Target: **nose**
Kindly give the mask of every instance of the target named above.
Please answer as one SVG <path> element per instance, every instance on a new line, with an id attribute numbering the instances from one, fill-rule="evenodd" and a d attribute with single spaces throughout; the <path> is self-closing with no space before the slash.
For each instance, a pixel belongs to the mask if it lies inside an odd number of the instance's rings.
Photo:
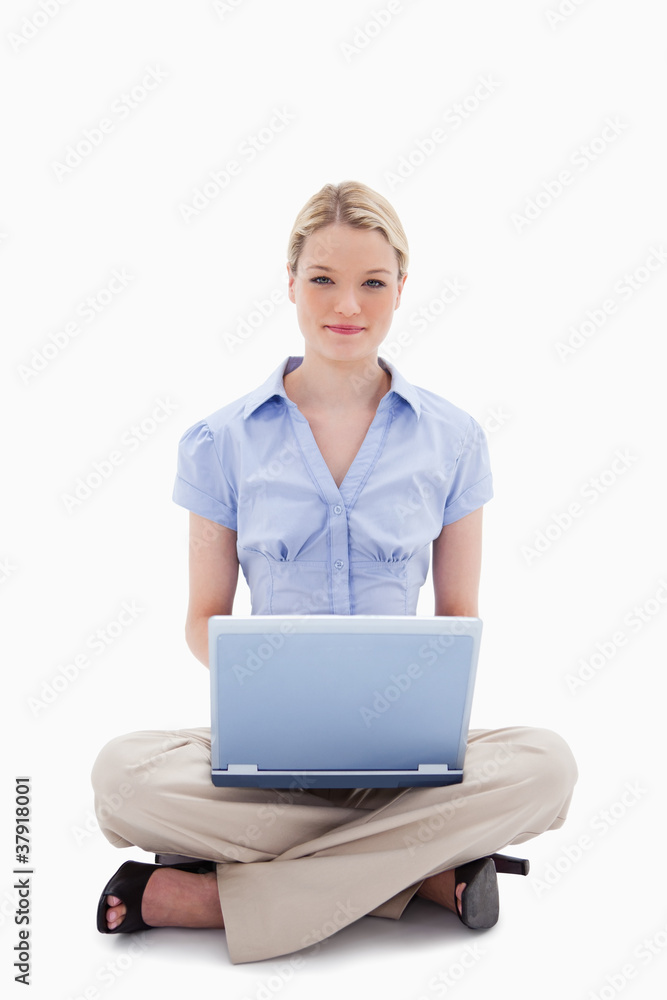
<path id="1" fill-rule="evenodd" d="M 356 315 L 361 311 L 354 286 L 344 287 L 339 285 L 337 298 L 334 308 L 336 313 L 346 317 Z"/>

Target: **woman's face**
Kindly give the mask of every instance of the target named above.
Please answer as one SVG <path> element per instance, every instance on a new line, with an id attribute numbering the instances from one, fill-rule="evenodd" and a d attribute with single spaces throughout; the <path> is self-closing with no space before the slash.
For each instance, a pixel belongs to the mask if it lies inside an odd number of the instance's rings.
<path id="1" fill-rule="evenodd" d="M 380 231 L 358 229 L 348 225 L 336 223 L 315 231 L 305 240 L 295 276 L 288 265 L 290 300 L 296 304 L 298 322 L 305 339 L 307 349 L 331 360 L 360 360 L 376 354 L 390 327 L 394 312 L 399 304 L 406 275 L 399 281 L 397 277 L 398 266 L 395 251 Z"/>

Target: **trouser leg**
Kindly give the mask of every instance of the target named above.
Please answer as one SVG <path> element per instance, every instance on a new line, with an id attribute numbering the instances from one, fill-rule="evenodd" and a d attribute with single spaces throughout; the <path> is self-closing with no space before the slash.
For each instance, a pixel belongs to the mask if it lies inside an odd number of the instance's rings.
<path id="1" fill-rule="evenodd" d="M 136 845 L 150 852 L 187 854 L 216 861 L 219 892 L 230 959 L 234 964 L 276 957 L 314 944 L 367 913 L 397 918 L 426 877 L 563 825 L 577 776 L 576 765 L 565 741 L 549 730 L 515 727 L 496 730 L 472 730 L 461 784 L 432 788 L 327 790 L 219 788 L 211 784 L 208 729 L 137 733 L 113 740 L 101 751 L 93 771 L 97 815 L 104 834 L 116 846 Z"/>

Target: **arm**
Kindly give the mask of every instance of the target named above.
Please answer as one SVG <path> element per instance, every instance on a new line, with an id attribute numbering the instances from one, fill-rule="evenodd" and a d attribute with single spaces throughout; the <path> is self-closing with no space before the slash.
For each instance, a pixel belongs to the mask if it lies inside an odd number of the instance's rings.
<path id="1" fill-rule="evenodd" d="M 185 630 L 187 644 L 195 656 L 208 668 L 208 618 L 212 615 L 231 615 L 238 578 L 239 565 L 236 547 L 237 532 L 191 512 L 190 513 L 189 568 L 189 602 Z"/>
<path id="2" fill-rule="evenodd" d="M 483 506 L 475 510 L 449 525 L 444 526 L 438 538 L 433 541 L 433 560 L 432 567 L 435 601 L 435 616 L 478 616 L 478 594 L 481 566 L 482 520 Z"/>

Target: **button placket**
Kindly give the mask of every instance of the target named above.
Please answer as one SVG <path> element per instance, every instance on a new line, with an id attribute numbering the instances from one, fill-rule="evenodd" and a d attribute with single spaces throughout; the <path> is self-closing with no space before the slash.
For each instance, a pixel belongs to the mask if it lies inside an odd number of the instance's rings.
<path id="1" fill-rule="evenodd" d="M 342 503 L 333 503 L 330 508 L 331 556 L 332 564 L 334 613 L 343 614 L 350 614 L 349 571 L 348 573 L 349 551 L 348 523 L 345 509 Z"/>
<path id="2" fill-rule="evenodd" d="M 330 544 L 329 562 L 332 593 L 332 609 L 334 614 L 350 614 L 349 574 L 347 570 L 349 559 L 349 550 L 348 525 L 343 498 L 318 448 L 307 421 L 293 404 L 289 410 L 294 431 L 301 448 L 304 460 L 310 474 L 319 489 L 321 497 L 328 507 L 328 521 Z"/>

